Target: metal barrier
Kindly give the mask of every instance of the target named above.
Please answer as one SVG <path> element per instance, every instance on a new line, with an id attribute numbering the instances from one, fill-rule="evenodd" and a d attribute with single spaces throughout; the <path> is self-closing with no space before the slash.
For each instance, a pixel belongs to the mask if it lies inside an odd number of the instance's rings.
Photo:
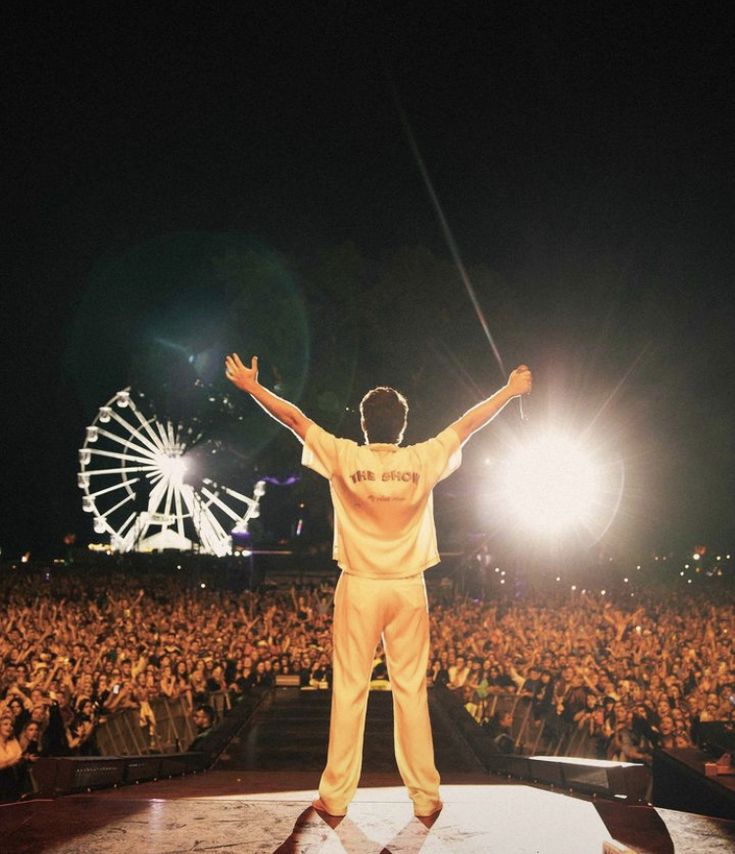
<path id="1" fill-rule="evenodd" d="M 152 700 L 149 705 L 150 710 L 128 709 L 108 715 L 105 722 L 97 726 L 96 741 L 102 756 L 136 756 L 150 753 L 165 754 L 184 752 L 197 735 L 192 719 L 192 712 L 184 696 L 176 699 L 160 698 Z M 215 710 L 215 727 L 222 722 L 226 712 L 232 708 L 232 701 L 229 693 L 221 691 L 210 694 L 208 704 Z"/>
<path id="2" fill-rule="evenodd" d="M 512 721 L 510 733 L 516 752 L 531 755 L 541 753 L 548 755 L 598 759 L 598 741 L 584 729 L 554 714 L 553 709 L 535 718 L 531 699 L 511 692 L 500 692 L 488 696 L 484 701 L 485 705 L 484 716 L 490 718 L 508 713 L 512 715 Z"/>
<path id="3" fill-rule="evenodd" d="M 187 706 L 164 700 L 158 710 L 164 717 L 157 717 L 148 738 L 142 731 L 140 711 L 136 709 L 123 711 L 113 715 L 98 729 L 98 745 L 111 748 L 115 745 L 123 750 L 148 744 L 148 750 L 133 754 L 123 752 L 97 757 L 47 757 L 38 760 L 30 770 L 35 795 L 53 797 L 68 793 L 135 783 L 205 770 L 209 768 L 234 735 L 250 720 L 261 706 L 267 706 L 272 699 L 273 690 L 255 690 L 243 696 L 233 705 L 230 697 L 222 692 L 209 696 L 218 718 L 216 724 L 197 744 L 194 751 L 188 751 L 187 747 L 195 737 Z M 182 745 L 178 752 L 163 752 L 154 747 L 155 738 L 166 738 L 166 727 L 170 727 L 169 745 Z"/>
<path id="4" fill-rule="evenodd" d="M 513 716 L 511 731 L 515 753 L 504 753 L 481 725 L 467 712 L 459 696 L 444 688 L 438 688 L 433 691 L 433 711 L 443 717 L 468 746 L 489 773 L 506 775 L 563 788 L 578 790 L 586 793 L 624 799 L 634 803 L 644 799 L 650 782 L 650 770 L 641 764 L 600 760 L 590 755 L 565 757 L 551 753 L 547 747 L 555 741 L 559 748 L 559 739 L 553 737 L 548 722 L 542 718 L 534 720 L 531 700 L 511 694 L 500 694 L 493 697 L 488 707 L 500 712 L 509 711 Z M 580 736 L 575 724 L 571 739 L 562 731 L 562 738 L 568 749 L 574 750 L 589 738 L 583 730 Z"/>

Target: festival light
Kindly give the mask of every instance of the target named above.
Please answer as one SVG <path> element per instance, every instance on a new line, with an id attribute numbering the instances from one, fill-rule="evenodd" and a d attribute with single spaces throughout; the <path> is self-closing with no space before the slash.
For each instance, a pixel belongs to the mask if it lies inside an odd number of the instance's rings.
<path id="1" fill-rule="evenodd" d="M 546 430 L 533 437 L 527 438 L 505 456 L 499 468 L 497 484 L 499 503 L 512 525 L 524 533 L 548 540 L 560 540 L 582 530 L 595 539 L 608 527 L 616 512 L 622 487 L 622 477 L 617 473 L 617 491 L 615 473 L 610 465 L 602 462 L 586 443 L 560 432 Z"/>

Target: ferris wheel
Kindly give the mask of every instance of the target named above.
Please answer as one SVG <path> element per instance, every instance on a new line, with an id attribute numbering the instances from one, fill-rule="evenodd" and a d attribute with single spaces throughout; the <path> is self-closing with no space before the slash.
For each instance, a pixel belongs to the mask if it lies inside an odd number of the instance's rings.
<path id="1" fill-rule="evenodd" d="M 247 533 L 249 520 L 259 517 L 259 502 L 265 491 L 265 481 L 257 481 L 251 497 L 197 474 L 197 487 L 186 479 L 190 468 L 186 442 L 192 442 L 193 430 L 144 413 L 133 397 L 130 387 L 117 392 L 98 412 L 91 425 L 87 426 L 83 446 L 79 451 L 78 487 L 83 491 L 82 509 L 92 515 L 95 533 L 109 535 L 111 548 L 119 552 L 171 549 L 187 550 L 198 549 L 200 553 L 222 556 L 232 553 L 232 536 Z"/>

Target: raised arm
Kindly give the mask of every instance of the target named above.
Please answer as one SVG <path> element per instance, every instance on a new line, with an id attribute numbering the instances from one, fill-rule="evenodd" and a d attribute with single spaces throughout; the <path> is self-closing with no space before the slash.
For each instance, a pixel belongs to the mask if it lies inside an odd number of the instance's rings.
<path id="1" fill-rule="evenodd" d="M 293 432 L 303 441 L 309 427 L 313 422 L 308 418 L 294 405 L 271 392 L 258 382 L 258 358 L 253 355 L 250 368 L 244 365 L 237 354 L 233 353 L 225 358 L 226 376 L 237 388 L 251 395 L 256 402 L 271 416 Z"/>
<path id="2" fill-rule="evenodd" d="M 511 374 L 506 384 L 490 397 L 474 406 L 450 426 L 457 432 L 462 445 L 475 432 L 483 427 L 488 423 L 515 397 L 529 394 L 532 389 L 532 377 L 530 369 L 524 365 L 520 365 Z"/>

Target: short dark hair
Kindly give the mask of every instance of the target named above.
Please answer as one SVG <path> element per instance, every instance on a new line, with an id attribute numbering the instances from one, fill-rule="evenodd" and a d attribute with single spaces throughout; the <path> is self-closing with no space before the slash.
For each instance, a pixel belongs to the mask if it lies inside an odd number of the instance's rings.
<path id="1" fill-rule="evenodd" d="M 364 431 L 369 442 L 384 443 L 399 443 L 406 426 L 408 410 L 408 404 L 406 399 L 401 393 L 390 387 L 380 386 L 367 392 L 360 403 L 360 412 Z"/>
<path id="2" fill-rule="evenodd" d="M 194 713 L 199 712 L 203 712 L 208 716 L 211 726 L 214 722 L 215 718 L 215 710 L 211 705 L 207 704 L 199 704 L 194 708 Z"/>

